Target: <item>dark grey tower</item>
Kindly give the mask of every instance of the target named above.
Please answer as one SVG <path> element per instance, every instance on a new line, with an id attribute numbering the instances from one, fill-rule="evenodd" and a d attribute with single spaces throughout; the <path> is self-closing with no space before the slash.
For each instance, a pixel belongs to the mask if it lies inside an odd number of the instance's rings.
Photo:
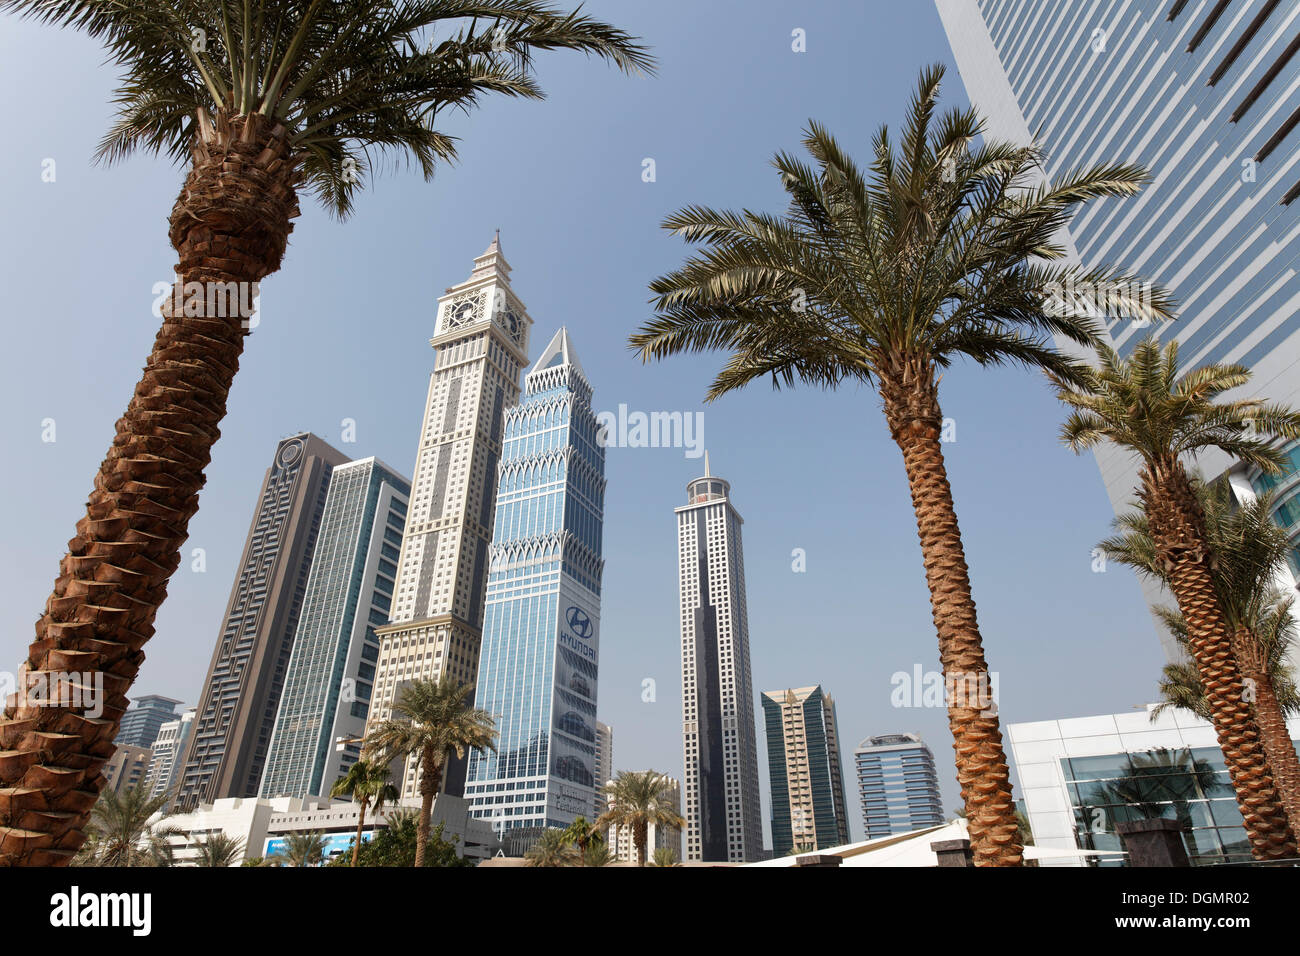
<path id="1" fill-rule="evenodd" d="M 705 453 L 705 476 L 688 483 L 688 505 L 675 509 L 678 525 L 682 652 L 685 819 L 687 826 L 683 850 L 685 860 L 717 862 L 758 861 L 763 851 L 753 693 L 751 676 L 741 533 L 743 520 L 729 501 L 730 483 L 711 474 Z"/>
<path id="2" fill-rule="evenodd" d="M 262 487 L 187 746 L 177 803 L 186 807 L 224 797 L 245 797 L 257 794 L 305 592 L 313 552 L 333 468 L 348 458 L 313 434 L 305 433 L 281 440 Z"/>

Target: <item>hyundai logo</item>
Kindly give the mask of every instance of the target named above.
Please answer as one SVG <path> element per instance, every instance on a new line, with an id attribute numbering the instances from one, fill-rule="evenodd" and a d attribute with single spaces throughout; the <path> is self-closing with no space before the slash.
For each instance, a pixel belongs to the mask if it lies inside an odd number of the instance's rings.
<path id="1" fill-rule="evenodd" d="M 567 609 L 566 616 L 567 624 L 574 633 L 581 638 L 586 639 L 591 636 L 593 628 L 592 622 L 587 613 L 577 606 L 571 606 Z"/>

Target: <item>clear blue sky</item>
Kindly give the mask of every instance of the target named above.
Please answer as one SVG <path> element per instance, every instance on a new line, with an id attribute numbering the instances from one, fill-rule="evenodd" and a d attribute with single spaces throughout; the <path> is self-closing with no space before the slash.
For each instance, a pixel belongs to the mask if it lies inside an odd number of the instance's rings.
<path id="1" fill-rule="evenodd" d="M 713 470 L 729 479 L 744 525 L 754 691 L 820 683 L 837 699 L 846 755 L 866 735 L 917 730 L 935 749 L 948 812 L 959 805 L 945 711 L 891 707 L 891 673 L 939 666 L 916 532 L 900 456 L 871 392 L 770 391 L 765 385 L 702 407 L 703 390 L 722 357 L 704 355 L 645 367 L 626 350 L 626 335 L 647 318 L 647 281 L 680 263 L 685 247 L 657 227 L 663 216 L 688 202 L 779 211 L 785 206 L 770 155 L 796 148 L 807 119 L 819 118 L 861 159 L 879 122 L 897 126 L 920 67 L 936 60 L 949 64 L 945 103 L 965 106 L 965 93 L 934 9 L 928 2 L 596 2 L 587 9 L 647 39 L 662 64 L 658 78 L 631 78 L 575 55 L 544 55 L 539 62 L 546 103 L 491 101 L 470 117 L 450 116 L 446 129 L 462 137 L 460 162 L 426 184 L 413 172 L 393 169 L 359 199 L 356 216 L 340 225 L 306 200 L 283 269 L 263 285 L 261 325 L 250 338 L 187 548 L 206 549 L 206 573 L 177 572 L 135 690 L 197 700 L 263 473 L 279 437 L 307 429 L 338 445 L 342 419 L 357 420 L 356 458 L 375 454 L 410 475 L 427 386 L 436 296 L 462 278 L 499 226 L 514 285 L 534 318 L 534 351 L 565 323 L 603 409 L 703 411 Z M 152 286 L 172 273 L 166 223 L 182 173 L 164 162 L 139 156 L 110 169 L 90 163 L 94 147 L 110 123 L 113 72 L 94 43 L 72 33 L 0 18 L 0 215 L 0 268 L 8 306 L 0 430 L 10 463 L 0 476 L 8 529 L 0 548 L 4 668 L 16 668 L 155 332 Z M 1150 700 L 1163 658 L 1136 582 L 1123 568 L 1092 574 L 1089 553 L 1112 517 L 1095 463 L 1058 447 L 1059 409 L 1039 375 L 958 366 L 942 380 L 944 411 L 957 421 L 957 442 L 945 446 L 991 669 L 1000 672 L 1003 722 L 1125 711 Z M 600 713 L 615 729 L 615 768 L 682 771 L 674 509 L 702 465 L 674 449 L 612 449 L 608 453 Z M 854 835 L 862 832 L 851 770 L 846 767 Z M 806 550 L 807 572 L 791 571 L 792 549 Z M 791 52 L 793 29 L 806 30 L 807 52 Z M 643 679 L 657 681 L 657 701 L 642 703 Z M 56 182 L 41 182 L 43 159 L 56 160 Z M 655 159 L 657 181 L 642 182 L 642 159 Z M 41 441 L 45 418 L 56 421 L 56 442 Z"/>

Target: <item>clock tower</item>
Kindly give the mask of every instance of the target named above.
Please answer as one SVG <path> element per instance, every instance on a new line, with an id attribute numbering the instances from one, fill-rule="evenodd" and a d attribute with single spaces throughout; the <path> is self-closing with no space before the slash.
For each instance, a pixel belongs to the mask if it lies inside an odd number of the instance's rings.
<path id="1" fill-rule="evenodd" d="M 389 718 L 402 686 L 414 679 L 438 680 L 445 674 L 473 687 L 477 674 L 504 412 L 520 398 L 519 375 L 528 363 L 530 316 L 509 285 L 510 268 L 500 249 L 499 233 L 477 259 L 468 278 L 439 297 L 432 345 L 435 358 L 418 446 L 406 525 L 400 541 L 390 541 L 384 557 L 397 563 L 397 584 L 388 621 L 372 621 L 381 643 L 367 728 Z M 418 796 L 418 784 L 412 763 L 405 768 L 400 788 L 404 798 Z M 465 768 L 448 766 L 446 791 L 459 795 Z"/>
<path id="2" fill-rule="evenodd" d="M 431 345 L 438 349 L 451 342 L 458 342 L 472 332 L 482 332 L 490 328 L 505 347 L 514 353 L 521 367 L 527 364 L 529 327 L 532 323 L 522 303 L 509 286 L 510 267 L 501 252 L 498 232 L 484 253 L 475 259 L 472 273 L 464 282 L 448 288 L 439 300 L 435 332 Z"/>

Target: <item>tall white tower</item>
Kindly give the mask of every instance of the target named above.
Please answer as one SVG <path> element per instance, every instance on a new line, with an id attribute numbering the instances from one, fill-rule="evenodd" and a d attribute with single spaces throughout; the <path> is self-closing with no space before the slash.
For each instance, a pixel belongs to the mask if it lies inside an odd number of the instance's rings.
<path id="1" fill-rule="evenodd" d="M 404 683 L 417 678 L 437 680 L 445 673 L 472 686 L 476 681 L 501 442 L 504 409 L 518 400 L 520 373 L 528 362 L 529 315 L 509 284 L 510 269 L 500 249 L 499 234 L 478 258 L 468 279 L 448 289 L 439 300 L 435 334 L 430 342 L 436 353 L 419 441 L 407 521 L 400 543 L 397 588 L 389 621 L 375 621 L 381 641 L 374 696 L 367 729 L 391 716 L 393 702 Z M 418 795 L 414 764 L 408 764 L 401 789 L 404 798 Z M 449 774 L 445 789 L 458 794 L 463 785 L 463 769 Z"/>
<path id="2" fill-rule="evenodd" d="M 687 823 L 684 856 L 687 861 L 742 862 L 760 860 L 763 849 L 753 693 L 751 675 L 741 530 L 744 521 L 729 501 L 730 483 L 711 475 L 706 452 L 704 476 L 687 484 L 688 505 L 675 509 L 678 527 L 682 652 L 685 819 Z"/>

